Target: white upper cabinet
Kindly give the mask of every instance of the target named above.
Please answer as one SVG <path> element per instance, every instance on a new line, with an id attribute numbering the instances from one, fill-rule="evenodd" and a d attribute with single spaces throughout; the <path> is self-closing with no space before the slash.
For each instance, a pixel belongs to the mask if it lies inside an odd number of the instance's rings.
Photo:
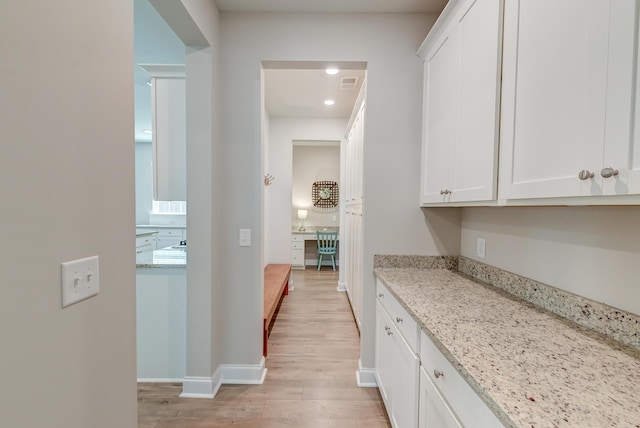
<path id="1" fill-rule="evenodd" d="M 561 198 L 635 194 L 640 193 L 640 157 L 638 76 L 638 1 L 631 0 L 507 0 L 504 13 L 504 30 L 500 170 L 500 199 Z M 574 203 L 585 203 L 583 197 Z"/>
<path id="2" fill-rule="evenodd" d="M 152 111 L 152 134 L 154 185 L 154 199 L 164 201 L 186 201 L 186 93 L 184 65 L 165 65 L 147 64 L 141 66 L 151 75 Z"/>
<path id="3" fill-rule="evenodd" d="M 421 205 L 496 200 L 501 49 L 502 37 L 502 0 L 462 0 L 450 2 L 419 50 L 419 54 L 424 60 L 423 141 L 421 189 Z"/>

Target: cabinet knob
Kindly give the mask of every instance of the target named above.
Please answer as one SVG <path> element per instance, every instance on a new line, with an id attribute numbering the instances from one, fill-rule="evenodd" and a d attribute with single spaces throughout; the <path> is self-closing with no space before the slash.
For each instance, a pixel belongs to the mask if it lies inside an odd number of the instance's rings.
<path id="1" fill-rule="evenodd" d="M 610 178 L 610 177 L 618 175 L 619 171 L 611 167 L 606 167 L 608 168 L 603 168 L 601 171 L 601 176 L 604 178 Z"/>
<path id="2" fill-rule="evenodd" d="M 390 329 L 391 328 L 385 325 L 385 331 L 389 331 Z"/>
<path id="3" fill-rule="evenodd" d="M 383 298 L 384 296 L 384 294 L 383 293 L 379 293 L 378 296 L 379 298 Z"/>
<path id="4" fill-rule="evenodd" d="M 444 376 L 444 373 L 442 371 L 435 369 L 434 370 L 434 375 L 436 379 L 442 377 L 440 376 Z"/>
<path id="5" fill-rule="evenodd" d="M 403 321 L 403 319 L 399 317 L 396 317 L 396 322 L 398 323 L 402 323 Z"/>
<path id="6" fill-rule="evenodd" d="M 387 335 L 393 335 L 393 333 L 390 329 L 388 332 L 387 330 Z"/>
<path id="7" fill-rule="evenodd" d="M 589 171 L 590 170 L 581 170 L 578 175 L 578 178 L 581 180 L 586 180 L 594 177 L 595 174 L 594 173 Z"/>
<path id="8" fill-rule="evenodd" d="M 442 195 L 446 195 L 451 193 L 451 191 L 447 189 L 444 189 L 440 191 L 441 196 Z"/>

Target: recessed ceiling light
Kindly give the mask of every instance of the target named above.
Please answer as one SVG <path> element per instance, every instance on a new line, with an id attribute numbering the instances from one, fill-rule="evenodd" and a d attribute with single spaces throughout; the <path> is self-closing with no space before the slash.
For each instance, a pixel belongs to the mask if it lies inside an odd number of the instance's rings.
<path id="1" fill-rule="evenodd" d="M 331 99 L 328 99 L 324 101 L 324 104 L 328 106 L 334 105 L 335 103 L 335 101 Z"/>
<path id="2" fill-rule="evenodd" d="M 326 73 L 330 75 L 334 75 L 338 73 L 340 71 L 336 68 L 327 68 L 325 71 Z"/>
<path id="3" fill-rule="evenodd" d="M 152 134 L 152 130 L 146 129 L 145 130 L 144 128 L 143 133 L 148 134 Z"/>

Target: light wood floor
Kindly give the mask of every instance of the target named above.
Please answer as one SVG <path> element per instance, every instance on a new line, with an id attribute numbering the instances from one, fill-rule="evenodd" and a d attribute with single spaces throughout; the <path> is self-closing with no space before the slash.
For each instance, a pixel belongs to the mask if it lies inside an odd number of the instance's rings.
<path id="1" fill-rule="evenodd" d="M 359 356 L 359 339 L 346 294 L 337 291 L 338 273 L 324 267 L 321 272 L 311 269 L 293 271 L 294 290 L 285 297 L 269 340 L 269 354 L 266 360 L 268 371 L 264 385 L 223 385 L 214 400 L 178 398 L 182 384 L 138 384 L 138 428 L 194 428 L 217 427 L 313 428 L 320 427 L 343 428 L 388 428 L 390 424 L 377 388 L 358 388 L 355 383 L 355 373 Z"/>

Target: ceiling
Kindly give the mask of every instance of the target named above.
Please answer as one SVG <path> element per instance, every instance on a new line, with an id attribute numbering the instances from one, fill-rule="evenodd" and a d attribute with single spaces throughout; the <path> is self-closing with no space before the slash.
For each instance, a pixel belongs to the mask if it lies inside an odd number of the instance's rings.
<path id="1" fill-rule="evenodd" d="M 432 13 L 440 13 L 446 4 L 448 0 L 216 0 L 216 4 L 221 11 L 234 12 L 296 12 L 339 13 L 409 13 L 413 12 Z"/>
<path id="2" fill-rule="evenodd" d="M 273 117 L 298 117 L 349 118 L 364 78 L 366 63 L 334 64 L 342 68 L 338 74 L 332 76 L 324 73 L 325 64 L 319 63 L 285 63 L 265 64 L 265 95 L 267 112 Z M 440 13 L 448 0 L 214 0 L 222 12 L 280 12 L 337 13 Z M 134 0 L 134 23 L 135 63 L 184 64 L 185 47 L 182 43 L 147 0 Z M 142 68 L 135 66 L 135 131 L 136 141 L 150 141 L 150 136 L 142 131 L 151 128 L 151 98 L 150 89 L 146 83 L 150 78 Z M 353 89 L 340 89 L 342 77 L 355 77 L 357 83 Z M 328 107 L 322 103 L 327 98 L 335 99 L 335 105 Z"/>
<path id="3" fill-rule="evenodd" d="M 336 75 L 329 75 L 323 69 L 265 69 L 264 74 L 266 111 L 273 117 L 308 117 L 331 118 L 349 118 L 365 76 L 365 70 L 340 70 Z M 323 104 L 326 99 L 332 99 L 336 104 L 329 106 Z M 353 85 L 349 84 L 354 81 Z"/>

